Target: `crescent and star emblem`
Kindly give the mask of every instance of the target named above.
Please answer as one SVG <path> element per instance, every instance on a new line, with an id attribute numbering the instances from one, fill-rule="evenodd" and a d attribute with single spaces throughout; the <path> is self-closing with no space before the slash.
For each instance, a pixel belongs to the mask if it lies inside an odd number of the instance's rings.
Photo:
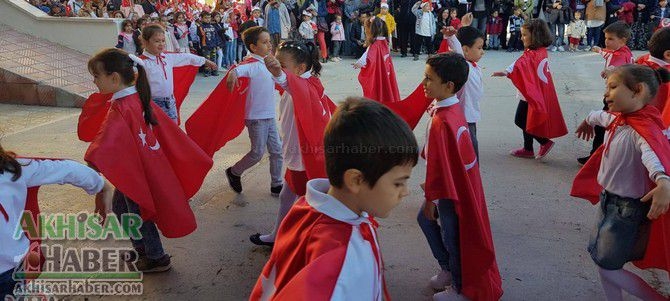
<path id="1" fill-rule="evenodd" d="M 160 149 L 160 145 L 158 141 L 155 138 L 155 143 L 153 146 L 149 146 L 146 140 L 146 136 L 148 136 L 144 133 L 142 128 L 141 127 L 138 135 L 141 141 L 143 146 L 148 146 L 148 147 L 150 150 L 155 151 L 159 150 Z M 151 125 L 150 128 L 151 130 Z"/>

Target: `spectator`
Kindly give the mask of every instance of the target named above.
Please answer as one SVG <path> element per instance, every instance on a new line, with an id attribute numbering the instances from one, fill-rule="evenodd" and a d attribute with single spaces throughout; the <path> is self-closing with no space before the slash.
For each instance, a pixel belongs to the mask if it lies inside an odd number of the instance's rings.
<path id="1" fill-rule="evenodd" d="M 396 29 L 396 25 L 394 17 L 390 14 L 389 13 L 389 7 L 388 3 L 384 0 L 380 5 L 380 13 L 376 16 L 379 18 L 384 22 L 387 28 L 388 37 L 388 41 L 390 46 L 392 45 L 392 34 L 395 30 Z"/>
<path id="2" fill-rule="evenodd" d="M 565 24 L 569 23 L 571 16 L 569 9 L 569 0 L 552 0 L 546 3 L 546 20 L 548 23 L 550 31 L 554 37 L 554 41 L 550 48 L 551 51 L 564 51 L 565 40 Z"/>
<path id="3" fill-rule="evenodd" d="M 360 4 L 360 0 L 345 0 L 344 5 L 344 14 L 343 19 L 345 34 L 345 40 L 343 50 L 343 54 L 349 56 L 353 55 L 353 51 L 356 45 L 351 42 L 349 38 L 351 33 L 352 24 L 356 22 L 357 16 L 357 11 Z"/>
<path id="4" fill-rule="evenodd" d="M 73 15 L 75 16 L 79 16 L 79 10 L 84 7 L 84 1 L 82 0 L 71 0 L 68 2 L 68 6 L 70 6 L 70 10 Z M 48 2 L 46 0 L 42 2 L 44 3 Z"/>
<path id="5" fill-rule="evenodd" d="M 118 40 L 116 48 L 122 49 L 128 53 L 133 54 L 137 53 L 137 48 L 138 48 L 136 44 L 133 36 L 134 30 L 132 23 L 132 21 L 128 20 L 124 20 L 121 25 L 122 31 L 118 36 Z"/>
<path id="6" fill-rule="evenodd" d="M 507 38 L 509 18 L 513 13 L 514 5 L 514 0 L 493 0 L 493 9 L 498 11 L 502 21 L 503 26 L 502 27 L 502 31 L 499 37 L 500 39 L 500 44 L 502 49 L 507 49 Z"/>
<path id="7" fill-rule="evenodd" d="M 447 9 L 443 9 L 439 16 L 437 23 L 435 35 L 433 39 L 433 45 L 434 49 L 438 48 L 443 39 L 443 34 L 442 30 L 450 26 L 457 30 L 461 27 L 461 22 L 457 15 L 457 8 L 451 8 Z"/>
<path id="8" fill-rule="evenodd" d="M 314 43 L 314 38 L 318 31 L 316 23 L 312 19 L 313 15 L 308 11 L 304 11 L 302 15 L 303 17 L 303 21 L 298 29 L 302 39 L 305 43 L 310 42 Z"/>
<path id="9" fill-rule="evenodd" d="M 499 50 L 500 48 L 500 35 L 502 31 L 503 26 L 502 22 L 502 18 L 500 18 L 498 10 L 493 10 L 486 26 L 489 42 L 488 49 L 492 49 Z"/>
<path id="10" fill-rule="evenodd" d="M 632 25 L 634 21 L 634 13 L 636 5 L 632 2 L 631 1 L 627 1 L 623 3 L 622 3 L 619 10 L 618 11 L 618 20 L 623 22 L 630 26 L 632 26 Z"/>
<path id="11" fill-rule="evenodd" d="M 586 51 L 590 50 L 594 46 L 599 45 L 600 40 L 603 26 L 605 22 L 606 18 L 606 8 L 604 0 L 580 0 L 586 4 L 586 9 L 587 39 L 587 44 Z"/>
<path id="12" fill-rule="evenodd" d="M 535 7 L 535 3 L 534 0 L 514 0 L 514 6 L 517 7 L 521 8 L 522 12 L 522 18 L 526 19 L 527 18 L 531 18 L 533 15 L 533 11 Z M 577 0 L 575 1 L 579 1 L 581 0 Z"/>
<path id="13" fill-rule="evenodd" d="M 321 63 L 327 63 L 328 52 L 325 35 L 328 31 L 329 33 L 328 16 L 327 2 L 331 0 L 315 0 L 314 3 L 316 6 L 312 13 L 316 13 L 316 21 L 318 31 L 317 36 L 321 57 Z"/>
<path id="14" fill-rule="evenodd" d="M 667 0 L 660 0 L 657 7 L 656 8 L 653 12 L 651 16 L 652 24 L 652 26 L 654 29 L 659 27 L 659 25 L 662 19 L 666 18 L 670 18 L 670 11 L 667 7 Z"/>
<path id="15" fill-rule="evenodd" d="M 331 25 L 330 31 L 331 35 L 331 39 L 333 46 L 333 50 L 332 54 L 331 61 L 337 62 L 341 61 L 341 52 L 342 46 L 345 40 L 346 40 L 345 35 L 345 31 L 342 20 L 342 16 L 337 15 Z"/>
<path id="16" fill-rule="evenodd" d="M 636 4 L 636 10 L 634 16 L 634 22 L 631 28 L 631 41 L 629 44 L 631 49 L 638 50 L 642 50 L 646 49 L 651 30 L 650 30 L 649 26 L 651 13 L 654 8 L 654 0 L 633 0 L 632 2 Z"/>
<path id="17" fill-rule="evenodd" d="M 147 14 L 153 17 L 154 16 L 158 16 L 158 11 L 156 8 L 156 0 L 143 0 L 143 3 L 142 1 L 141 5 L 145 14 Z"/>
<path id="18" fill-rule="evenodd" d="M 477 28 L 485 37 L 487 19 L 492 9 L 492 0 L 474 0 L 472 6 L 473 20 L 471 26 Z"/>
<path id="19" fill-rule="evenodd" d="M 175 15 L 174 34 L 177 42 L 179 46 L 179 51 L 183 53 L 189 53 L 190 49 L 191 43 L 189 35 L 189 25 L 187 24 L 185 14 L 182 12 L 177 12 Z"/>
<path id="20" fill-rule="evenodd" d="M 435 17 L 431 11 L 432 8 L 429 2 L 424 0 L 416 2 L 412 8 L 412 11 L 416 17 L 415 32 L 414 41 L 412 51 L 414 57 L 414 61 L 418 61 L 423 45 L 426 49 L 426 54 L 432 53 L 432 37 L 436 29 L 436 21 Z"/>
<path id="21" fill-rule="evenodd" d="M 587 28 L 585 23 L 582 19 L 582 11 L 575 11 L 573 20 L 569 25 L 567 29 L 567 33 L 569 41 L 569 50 L 572 52 L 576 51 L 581 41 L 586 35 Z"/>
<path id="22" fill-rule="evenodd" d="M 512 15 L 509 20 L 509 27 L 510 37 L 507 51 L 510 52 L 516 51 L 524 49 L 523 45 L 520 39 L 520 34 L 521 28 L 524 23 L 524 19 L 522 16 L 522 11 L 523 11 L 521 7 L 516 7 L 514 10 Z"/>
<path id="23" fill-rule="evenodd" d="M 291 28 L 291 22 L 288 9 L 284 3 L 279 0 L 270 0 L 268 4 L 265 8 L 265 14 L 267 27 L 272 39 L 273 49 L 277 49 L 280 41 L 288 39 Z"/>
<path id="24" fill-rule="evenodd" d="M 357 20 L 352 24 L 351 33 L 349 39 L 354 45 L 353 54 L 355 57 L 359 57 L 363 54 L 365 50 L 365 46 L 366 38 L 364 25 L 367 21 L 369 17 L 368 13 L 362 12 L 359 16 Z"/>

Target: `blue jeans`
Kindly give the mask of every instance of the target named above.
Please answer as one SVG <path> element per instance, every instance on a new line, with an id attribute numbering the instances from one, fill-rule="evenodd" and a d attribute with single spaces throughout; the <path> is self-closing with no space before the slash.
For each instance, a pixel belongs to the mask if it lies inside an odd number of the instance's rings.
<path id="1" fill-rule="evenodd" d="M 245 121 L 251 143 L 251 149 L 246 155 L 231 168 L 232 174 L 241 176 L 244 171 L 260 162 L 265 152 L 265 148 L 267 148 L 270 158 L 271 187 L 276 187 L 283 184 L 282 175 L 281 176 L 283 163 L 282 152 L 282 142 L 279 135 L 275 119 L 272 118 L 268 119 L 249 119 Z"/>
<path id="2" fill-rule="evenodd" d="M 13 272 L 14 274 L 15 269 L 11 269 L 9 270 L 4 272 L 0 274 L 0 300 L 4 300 L 6 295 L 13 296 L 14 296 L 13 292 L 16 284 L 17 282 L 12 277 Z"/>
<path id="3" fill-rule="evenodd" d="M 236 58 L 237 43 L 236 39 L 232 39 L 226 43 L 226 50 L 225 54 L 226 58 L 223 63 L 228 67 L 233 66 L 231 65 L 235 64 Z"/>
<path id="4" fill-rule="evenodd" d="M 500 36 L 496 34 L 490 34 L 489 37 L 489 46 L 488 44 L 489 49 L 496 48 L 500 47 Z"/>
<path id="5" fill-rule="evenodd" d="M 459 293 L 462 287 L 462 280 L 459 241 L 459 229 L 458 218 L 453 201 L 445 199 L 438 200 L 437 208 L 439 224 L 437 220 L 430 220 L 424 216 L 423 210 L 419 211 L 417 219 L 419 225 L 427 240 L 433 255 L 443 271 L 448 271 L 452 274 L 454 286 Z"/>
<path id="6" fill-rule="evenodd" d="M 142 238 L 138 240 L 131 238 L 133 248 L 139 252 L 140 249 L 144 250 L 147 258 L 155 260 L 159 259 L 165 255 L 158 230 L 154 222 L 150 221 L 143 221 L 143 222 L 139 230 Z M 125 213 L 140 214 L 140 207 L 134 202 L 117 189 L 115 189 L 113 197 L 113 204 L 112 208 L 114 213 L 120 218 L 121 215 Z M 127 234 L 129 232 L 125 229 L 124 230 Z"/>
<path id="7" fill-rule="evenodd" d="M 587 46 L 596 46 L 599 44 L 601 35 L 601 30 L 602 26 L 598 26 L 600 27 L 588 27 L 587 30 Z"/>
<path id="8" fill-rule="evenodd" d="M 169 118 L 176 122 L 178 119 L 178 114 L 174 97 L 155 97 L 151 99 L 162 109 L 162 110 Z"/>
<path id="9" fill-rule="evenodd" d="M 565 25 L 563 24 L 556 24 L 552 23 L 550 24 L 549 25 L 550 31 L 554 37 L 554 41 L 553 46 L 557 47 L 565 45 Z"/>

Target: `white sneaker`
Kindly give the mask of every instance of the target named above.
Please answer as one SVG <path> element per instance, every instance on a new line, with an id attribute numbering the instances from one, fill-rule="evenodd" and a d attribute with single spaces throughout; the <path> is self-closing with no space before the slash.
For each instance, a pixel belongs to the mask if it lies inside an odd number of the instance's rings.
<path id="1" fill-rule="evenodd" d="M 550 50 L 551 52 L 555 52 L 557 49 L 557 47 L 555 46 L 551 46 Z"/>
<path id="2" fill-rule="evenodd" d="M 436 290 L 440 291 L 445 289 L 445 287 L 450 286 L 452 283 L 452 276 L 450 272 L 445 271 L 441 271 L 440 273 L 430 278 L 430 286 L 435 290 Z"/>
<path id="3" fill-rule="evenodd" d="M 564 52 L 565 50 L 566 49 L 562 46 L 559 46 L 558 49 L 559 52 Z"/>
<path id="4" fill-rule="evenodd" d="M 433 301 L 468 301 L 469 299 L 462 295 L 457 293 L 456 290 L 451 287 L 445 291 L 439 292 L 433 295 Z"/>
<path id="5" fill-rule="evenodd" d="M 584 49 L 585 53 L 586 52 L 590 51 L 592 47 L 590 46 L 586 46 Z"/>

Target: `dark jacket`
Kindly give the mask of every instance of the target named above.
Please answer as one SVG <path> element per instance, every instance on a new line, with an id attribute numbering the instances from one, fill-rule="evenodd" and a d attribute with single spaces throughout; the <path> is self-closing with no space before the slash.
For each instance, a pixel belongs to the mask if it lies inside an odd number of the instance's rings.
<path id="1" fill-rule="evenodd" d="M 635 3 L 636 7 L 635 14 L 634 13 L 635 22 L 648 23 L 650 20 L 651 13 L 656 5 L 656 2 L 653 0 L 632 0 L 631 2 Z M 640 10 L 636 8 L 640 4 L 646 5 L 645 6 L 645 8 Z"/>
<path id="2" fill-rule="evenodd" d="M 411 10 L 411 9 L 416 1 L 412 0 L 396 0 L 397 5 L 395 18 L 397 23 L 401 23 L 407 25 L 414 25 L 416 20 L 414 15 Z"/>
<path id="3" fill-rule="evenodd" d="M 568 0 L 546 0 L 545 13 L 546 21 L 551 24 L 568 24 L 571 19 L 571 13 L 570 4 Z M 553 3 L 560 2 L 562 7 L 560 9 L 554 8 Z"/>
<path id="4" fill-rule="evenodd" d="M 215 26 L 215 25 L 207 23 L 203 23 L 198 29 L 199 34 L 202 48 L 205 49 L 210 50 L 221 46 L 222 42 Z"/>

